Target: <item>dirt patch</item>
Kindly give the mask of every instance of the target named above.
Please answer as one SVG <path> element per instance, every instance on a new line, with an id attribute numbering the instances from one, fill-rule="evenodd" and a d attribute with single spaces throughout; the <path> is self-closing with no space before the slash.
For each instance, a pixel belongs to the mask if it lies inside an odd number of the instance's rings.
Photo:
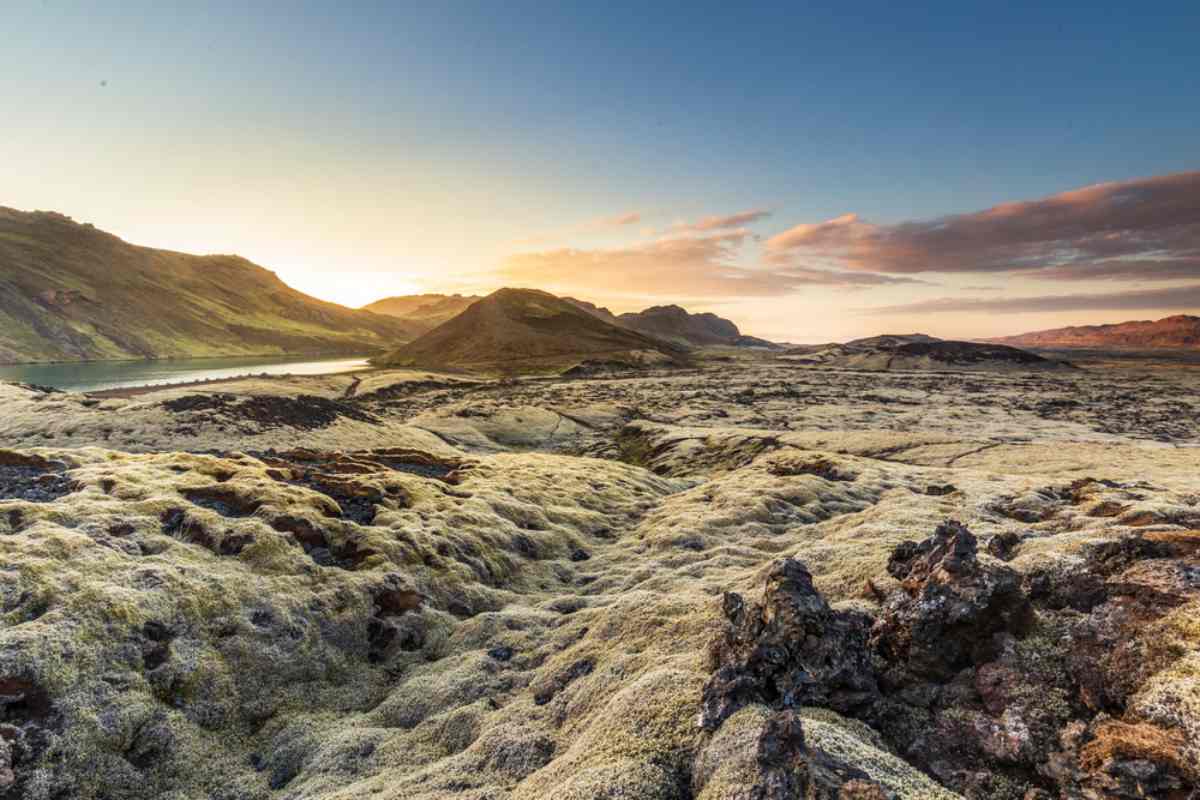
<path id="1" fill-rule="evenodd" d="M 213 486 L 185 490 L 181 493 L 193 504 L 212 510 L 224 517 L 233 518 L 241 518 L 253 515 L 262 505 L 261 501 L 246 498 L 226 487 L 220 486 Z"/>
<path id="2" fill-rule="evenodd" d="M 29 502 L 45 503 L 52 502 L 76 490 L 74 483 L 65 476 L 67 465 L 60 462 L 52 462 L 37 456 L 28 456 L 0 450 L 0 500 L 23 500 Z"/>
<path id="3" fill-rule="evenodd" d="M 347 570 L 357 569 L 369 556 L 376 555 L 377 551 L 352 540 L 339 543 L 332 542 L 326 532 L 305 518 L 291 515 L 283 515 L 275 519 L 270 523 L 273 529 L 279 532 L 290 534 L 292 538 L 314 562 L 321 566 L 334 567 Z"/>
<path id="4" fill-rule="evenodd" d="M 837 465 L 825 458 L 818 458 L 808 461 L 779 461 L 772 463 L 767 470 L 773 475 L 783 477 L 810 475 L 836 482 L 852 482 L 856 479 L 855 475 L 842 471 Z"/>
<path id="5" fill-rule="evenodd" d="M 243 549 L 255 540 L 251 534 L 237 534 L 226 531 L 222 532 L 212 529 L 200 520 L 189 517 L 184 510 L 176 508 L 167 510 L 160 517 L 160 526 L 163 534 L 187 543 L 198 545 L 219 556 L 237 556 Z"/>
<path id="6" fill-rule="evenodd" d="M 345 453 L 299 449 L 282 452 L 272 450 L 248 453 L 273 467 L 341 475 L 366 474 L 388 470 L 409 473 L 453 483 L 457 482 L 457 471 L 467 466 L 471 462 L 450 458 L 436 457 L 422 451 L 405 448 L 383 448 L 374 450 Z"/>
<path id="7" fill-rule="evenodd" d="M 21 678 L 9 676 L 0 676 L 0 723 L 19 726 L 34 722 L 44 721 L 50 714 L 52 703 L 46 691 L 32 682 Z"/>
<path id="8" fill-rule="evenodd" d="M 289 427 L 307 431 L 327 428 L 342 418 L 371 423 L 379 423 L 377 417 L 349 404 L 313 395 L 300 395 L 296 397 L 256 396 L 241 398 L 234 395 L 217 393 L 210 395 L 188 395 L 163 402 L 162 406 L 174 413 L 188 413 L 235 422 L 248 422 L 262 429 Z"/>

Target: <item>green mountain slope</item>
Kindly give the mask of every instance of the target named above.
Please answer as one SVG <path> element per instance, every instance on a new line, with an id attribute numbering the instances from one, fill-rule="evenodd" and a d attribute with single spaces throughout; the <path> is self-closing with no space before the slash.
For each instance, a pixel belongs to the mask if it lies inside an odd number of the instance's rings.
<path id="1" fill-rule="evenodd" d="M 321 301 L 288 287 L 273 273 L 237 256 L 199 256 L 135 246 L 107 233 L 55 213 L 18 211 L 0 207 L 0 362 L 22 362 L 319 353 L 362 353 L 386 349 L 414 337 L 418 329 L 402 320 Z"/>

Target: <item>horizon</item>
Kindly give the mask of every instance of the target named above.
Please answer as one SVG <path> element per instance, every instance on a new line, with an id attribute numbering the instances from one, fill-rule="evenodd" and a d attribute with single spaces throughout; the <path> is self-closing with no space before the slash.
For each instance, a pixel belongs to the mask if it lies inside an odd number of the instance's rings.
<path id="1" fill-rule="evenodd" d="M 360 305 L 347 305 L 332 299 L 303 292 L 316 300 L 335 303 L 351 310 L 370 310 L 369 306 L 389 300 L 421 296 L 450 297 L 477 296 L 481 298 L 504 289 L 531 289 L 546 291 L 535 286 L 500 286 L 486 291 L 474 292 L 453 291 L 439 292 L 434 290 L 417 292 L 410 294 L 387 295 Z M 1064 325 L 1043 329 L 1015 331 L 990 337 L 962 337 L 968 339 L 1001 338 L 1049 331 L 1057 328 L 1110 326 L 1131 323 L 1151 323 L 1174 317 L 1198 318 L 1184 312 L 1176 312 L 1160 317 L 1127 318 L 1077 325 Z M 841 342 L 856 338 L 892 335 L 922 335 L 927 333 L 923 330 L 904 331 L 888 328 L 857 336 L 834 338 L 811 337 L 772 340 L 801 345 Z M 29 214 L 48 214 L 64 218 L 74 224 L 90 227 L 108 234 L 115 235 L 85 220 L 79 220 L 66 213 L 49 209 L 17 209 L 0 205 L 0 210 L 8 210 Z M 646 305 L 631 304 L 627 307 L 617 306 L 609 308 L 602 303 L 594 304 L 615 314 L 643 312 L 658 306 L 681 305 L 666 299 Z M 245 258 L 235 253 L 192 253 L 164 248 L 153 248 L 118 237 L 132 247 L 166 250 L 184 255 L 217 258 L 228 257 Z M 253 266 L 269 271 L 294 290 L 303 291 L 289 283 L 269 266 L 250 261 Z M 559 293 L 558 297 L 592 302 L 592 298 Z M 731 319 L 745 335 L 756 335 L 753 331 L 747 330 L 735 319 Z M 693 314 L 706 313 L 703 309 L 684 307 L 685 311 Z"/>
<path id="2" fill-rule="evenodd" d="M 137 1 L 96 17 L 80 2 L 28 4 L 7 16 L 12 45 L 0 54 L 0 100 L 23 111 L 6 132 L 6 205 L 60 212 L 142 246 L 243 256 L 307 295 L 357 308 L 388 296 L 427 293 L 483 294 L 506 285 L 583 298 L 621 313 L 671 303 L 729 318 L 749 335 L 804 344 L 916 329 L 943 338 L 988 338 L 1076 325 L 1109 324 L 1200 312 L 1200 162 L 1193 137 L 1200 123 L 1185 77 L 1200 71 L 1192 36 L 1200 9 L 1180 3 L 1152 15 L 1123 10 L 1085 16 L 1067 8 L 964 11 L 951 4 L 843 10 L 788 5 L 753 14 L 711 5 L 651 9 L 451 3 L 434 8 L 360 3 L 350 13 L 305 2 L 283 10 L 220 3 L 174 10 Z"/>

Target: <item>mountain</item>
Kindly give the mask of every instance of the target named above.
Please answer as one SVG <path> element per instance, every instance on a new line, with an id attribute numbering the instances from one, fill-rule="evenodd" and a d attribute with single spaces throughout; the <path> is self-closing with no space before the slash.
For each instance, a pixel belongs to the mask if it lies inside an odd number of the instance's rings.
<path id="1" fill-rule="evenodd" d="M 417 335 L 413 326 L 402 321 L 321 301 L 288 287 L 275 274 L 238 256 L 198 256 L 137 246 L 60 214 L 0 208 L 0 362 L 26 362 L 319 353 L 355 354 L 381 350 Z"/>
<path id="2" fill-rule="evenodd" d="M 560 298 L 612 324 L 621 324 L 617 321 L 617 317 L 606 307 L 597 306 L 593 303 L 581 300 L 571 297 Z"/>
<path id="3" fill-rule="evenodd" d="M 432 293 L 428 294 L 389 297 L 364 306 L 363 310 L 404 319 L 426 332 L 456 316 L 482 297 L 475 295 L 464 296 L 460 294 L 449 295 Z"/>
<path id="4" fill-rule="evenodd" d="M 691 345 L 733 344 L 740 336 L 740 332 L 734 323 L 710 313 L 692 314 L 677 305 L 653 306 L 640 312 L 620 314 L 616 319 L 624 327 L 674 342 Z"/>
<path id="5" fill-rule="evenodd" d="M 787 351 L 783 356 L 794 362 L 817 366 L 872 371 L 1040 371 L 1075 368 L 1067 362 L 1049 359 L 1021 349 L 999 344 L 941 340 L 922 334 L 884 335 L 855 340 L 847 343 L 799 347 Z"/>
<path id="6" fill-rule="evenodd" d="M 1175 315 L 1155 321 L 1131 321 L 1115 324 L 1066 327 L 989 340 L 1006 344 L 1044 348 L 1139 349 L 1200 349 L 1200 317 L 1187 315 Z"/>
<path id="7" fill-rule="evenodd" d="M 480 370 L 510 373 L 549 371 L 570 368 L 589 362 L 610 362 L 626 364 L 650 364 L 682 361 L 685 356 L 682 348 L 609 323 L 579 306 L 545 292 L 523 289 L 502 289 L 467 307 L 464 312 L 417 339 L 375 360 L 378 365 L 416 367 L 440 370 Z"/>
<path id="8" fill-rule="evenodd" d="M 845 346 L 856 347 L 898 347 L 906 344 L 917 343 L 927 343 L 943 341 L 935 337 L 919 333 L 902 335 L 888 334 L 857 339 L 847 342 Z"/>
<path id="9" fill-rule="evenodd" d="M 616 319 L 620 325 L 670 341 L 685 344 L 694 344 L 701 348 L 705 345 L 722 344 L 741 347 L 777 348 L 774 343 L 752 336 L 745 336 L 731 321 L 712 313 L 693 314 L 678 306 L 655 306 L 644 311 L 619 315 Z"/>
<path id="10" fill-rule="evenodd" d="M 572 297 L 561 297 L 562 300 L 608 323 L 632 330 L 685 347 L 715 345 L 772 348 L 778 347 L 767 340 L 742 335 L 734 323 L 711 313 L 692 314 L 678 305 L 655 306 L 642 311 L 615 315 L 607 308 Z M 389 298 L 364 306 L 365 310 L 397 316 L 419 325 L 427 325 L 430 329 L 455 316 L 480 298 L 475 296 L 425 294 Z"/>
<path id="11" fill-rule="evenodd" d="M 754 337 L 743 335 L 734 322 L 711 313 L 690 313 L 678 305 L 653 306 L 640 312 L 620 314 L 615 320 L 622 326 L 670 341 L 687 345 L 702 346 L 721 345 L 730 346 L 776 348 L 773 343 Z"/>

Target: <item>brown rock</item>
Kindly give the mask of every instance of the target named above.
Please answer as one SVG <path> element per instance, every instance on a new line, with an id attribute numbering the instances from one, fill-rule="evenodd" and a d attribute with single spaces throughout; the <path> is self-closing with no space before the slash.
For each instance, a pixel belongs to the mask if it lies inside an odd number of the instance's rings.
<path id="1" fill-rule="evenodd" d="M 879 694 L 867 654 L 866 641 L 869 619 L 863 614 L 834 612 L 813 586 L 811 576 L 801 562 L 788 558 L 771 565 L 762 603 L 749 605 L 737 594 L 726 593 L 722 607 L 730 626 L 713 646 L 712 657 L 717 670 L 703 692 L 702 725 L 707 730 L 715 730 L 723 720 L 752 701 L 785 709 L 817 704 L 846 714 L 869 705 Z"/>
<path id="2" fill-rule="evenodd" d="M 905 542 L 896 549 L 888 563 L 888 572 L 902 582 L 903 591 L 890 598 L 871 631 L 871 646 L 888 662 L 902 662 L 911 673 L 945 681 L 965 667 L 990 661 L 994 633 L 1019 632 L 1029 627 L 1031 608 L 1025 597 L 1017 573 L 1008 568 L 982 564 L 977 557 L 977 541 L 967 528 L 954 520 L 939 525 L 933 536 L 919 543 Z"/>

